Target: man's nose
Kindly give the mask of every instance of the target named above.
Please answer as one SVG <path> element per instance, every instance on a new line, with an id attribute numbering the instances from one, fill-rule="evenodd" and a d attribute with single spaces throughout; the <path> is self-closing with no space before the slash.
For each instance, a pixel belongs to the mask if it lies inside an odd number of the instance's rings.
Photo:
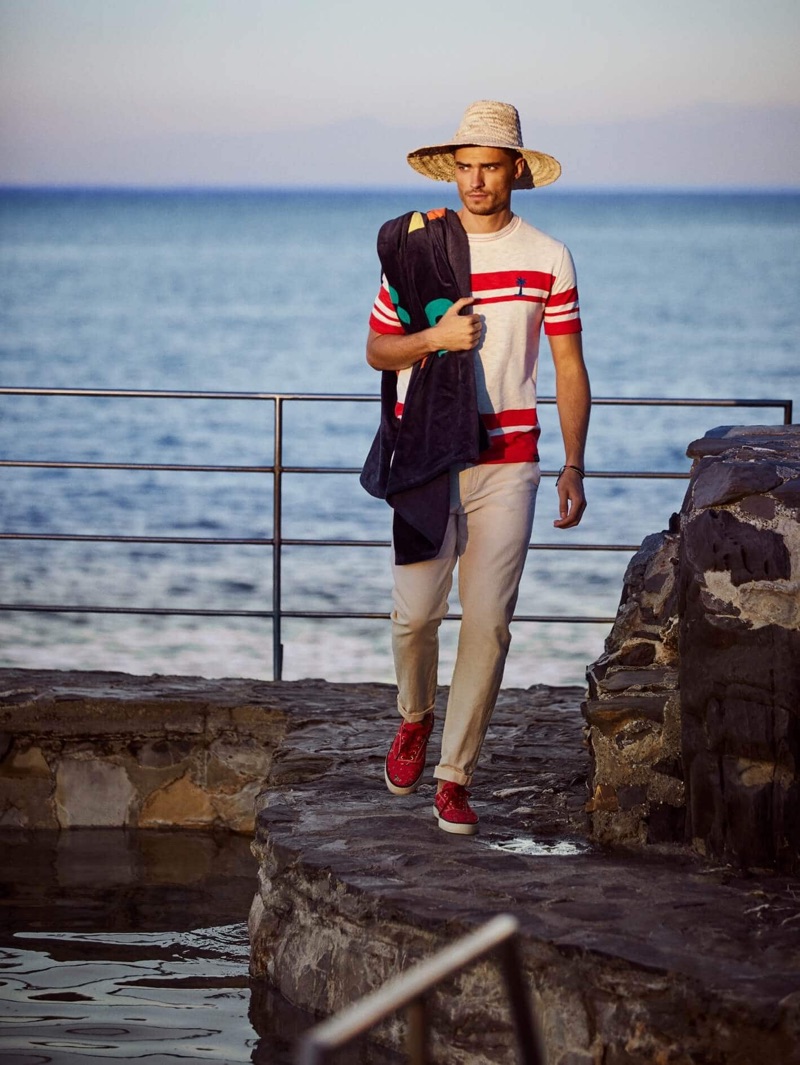
<path id="1" fill-rule="evenodd" d="M 477 169 L 472 173 L 471 184 L 472 187 L 479 187 L 483 185 L 483 177 L 481 169 Z"/>

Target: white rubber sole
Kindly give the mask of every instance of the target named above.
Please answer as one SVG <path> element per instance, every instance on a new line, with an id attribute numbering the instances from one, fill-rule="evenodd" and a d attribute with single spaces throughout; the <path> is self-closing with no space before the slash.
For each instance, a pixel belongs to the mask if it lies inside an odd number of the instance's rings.
<path id="1" fill-rule="evenodd" d="M 403 796 L 411 794 L 416 791 L 420 784 L 422 775 L 413 785 L 404 788 L 396 785 L 390 779 L 385 762 L 384 767 L 384 777 L 387 788 L 393 795 Z"/>
<path id="2" fill-rule="evenodd" d="M 449 822 L 442 817 L 435 804 L 432 808 L 440 829 L 453 834 L 473 835 L 478 833 L 479 828 L 478 824 L 460 823 Z"/>

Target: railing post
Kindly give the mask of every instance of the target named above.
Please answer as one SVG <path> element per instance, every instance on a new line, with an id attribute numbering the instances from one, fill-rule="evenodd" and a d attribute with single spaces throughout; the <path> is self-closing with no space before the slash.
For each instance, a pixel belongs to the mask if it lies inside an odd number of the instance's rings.
<path id="1" fill-rule="evenodd" d="M 273 680 L 278 681 L 282 680 L 282 669 L 283 659 L 281 598 L 282 548 L 282 435 L 283 397 L 276 395 L 274 414 L 273 508 L 273 558 L 272 581 L 273 645 Z"/>
<path id="2" fill-rule="evenodd" d="M 516 1034 L 520 1065 L 544 1065 L 544 1056 L 531 1008 L 529 993 L 524 974 L 519 946 L 516 937 L 511 937 L 498 946 L 502 973 L 509 997 L 512 1017 Z"/>
<path id="3" fill-rule="evenodd" d="M 429 1065 L 427 1033 L 427 1004 L 424 995 L 409 1003 L 406 1010 L 407 1024 L 407 1038 L 406 1042 L 408 1065 Z"/>

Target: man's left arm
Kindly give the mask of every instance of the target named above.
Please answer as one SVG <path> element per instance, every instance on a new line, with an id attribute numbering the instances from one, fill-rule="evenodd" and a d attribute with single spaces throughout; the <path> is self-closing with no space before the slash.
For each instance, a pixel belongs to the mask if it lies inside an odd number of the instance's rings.
<path id="1" fill-rule="evenodd" d="M 586 440 L 590 415 L 591 395 L 588 376 L 583 357 L 581 332 L 548 336 L 555 368 L 556 398 L 565 453 L 565 468 L 558 482 L 559 519 L 553 522 L 555 527 L 564 529 L 578 526 L 586 507 L 582 476 L 572 466 L 584 470 Z"/>

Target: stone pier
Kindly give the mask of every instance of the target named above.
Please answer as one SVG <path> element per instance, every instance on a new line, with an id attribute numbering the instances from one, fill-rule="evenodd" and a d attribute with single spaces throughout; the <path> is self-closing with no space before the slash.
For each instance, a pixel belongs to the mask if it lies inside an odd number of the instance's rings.
<path id="1" fill-rule="evenodd" d="M 1 670 L 0 675 L 0 809 L 6 826 L 50 824 L 60 809 L 76 811 L 70 823 L 137 824 L 157 789 L 183 779 L 188 798 L 208 787 L 208 804 L 188 802 L 170 815 L 196 829 L 202 813 L 259 783 L 253 850 L 260 866 L 250 917 L 254 1002 L 276 988 L 289 1002 L 319 1015 L 328 1014 L 501 911 L 514 913 L 521 921 L 524 964 L 551 1065 L 696 1065 L 781 1065 L 800 1061 L 800 907 L 796 881 L 780 876 L 744 876 L 681 851 L 640 855 L 609 852 L 591 845 L 585 809 L 589 763 L 580 708 L 583 690 L 541 687 L 502 691 L 473 798 L 481 816 L 481 834 L 471 839 L 441 832 L 431 812 L 433 782 L 405 800 L 387 794 L 381 773 L 385 746 L 396 725 L 394 691 L 385 685 L 336 685 L 314 680 L 292 683 Z M 514 1060 L 509 1015 L 497 972 L 486 962 L 445 987 L 433 1005 L 436 1061 L 450 1065 L 493 1065 Z M 231 766 L 218 757 L 240 743 L 248 761 Z M 389 1047 L 399 1045 L 398 1021 L 379 1034 Z M 85 775 L 60 773 L 62 763 L 86 763 Z M 111 769 L 92 771 L 93 759 Z M 216 814 L 206 826 L 223 825 Z"/>

